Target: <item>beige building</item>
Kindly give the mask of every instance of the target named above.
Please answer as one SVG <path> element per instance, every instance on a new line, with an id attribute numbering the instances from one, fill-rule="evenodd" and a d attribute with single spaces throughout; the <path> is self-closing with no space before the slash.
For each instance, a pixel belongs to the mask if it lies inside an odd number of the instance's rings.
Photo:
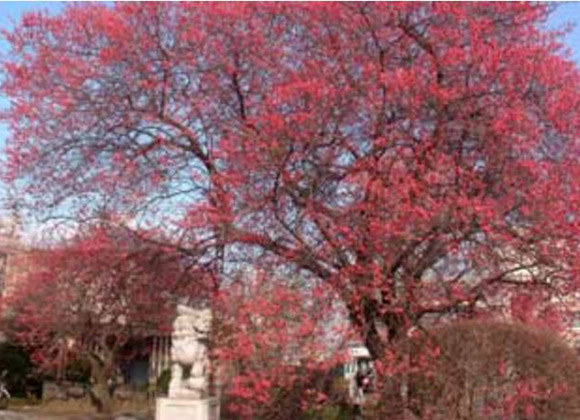
<path id="1" fill-rule="evenodd" d="M 4 296 L 10 293 L 24 277 L 31 267 L 30 266 L 31 259 L 29 250 L 20 244 L 17 239 L 12 238 L 0 237 L 0 296 Z"/>

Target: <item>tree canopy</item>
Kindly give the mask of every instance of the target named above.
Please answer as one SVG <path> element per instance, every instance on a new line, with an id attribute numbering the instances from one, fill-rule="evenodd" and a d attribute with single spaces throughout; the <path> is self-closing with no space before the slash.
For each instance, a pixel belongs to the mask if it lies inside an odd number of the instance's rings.
<path id="1" fill-rule="evenodd" d="M 7 37 L 13 51 L 5 63 L 2 90 L 12 101 L 2 118 L 11 126 L 6 177 L 24 190 L 27 206 L 37 214 L 87 219 L 104 211 L 123 214 L 153 239 L 158 233 L 214 279 L 242 263 L 293 273 L 311 288 L 323 287 L 345 306 L 349 320 L 376 359 L 409 329 L 437 317 L 467 316 L 512 304 L 516 312 L 532 302 L 535 310 L 548 311 L 553 295 L 576 292 L 579 284 L 577 253 L 580 245 L 579 80 L 577 66 L 565 56 L 557 34 L 541 27 L 550 7 L 535 3 L 438 3 L 213 4 L 167 3 L 70 5 L 56 15 L 29 13 Z"/>

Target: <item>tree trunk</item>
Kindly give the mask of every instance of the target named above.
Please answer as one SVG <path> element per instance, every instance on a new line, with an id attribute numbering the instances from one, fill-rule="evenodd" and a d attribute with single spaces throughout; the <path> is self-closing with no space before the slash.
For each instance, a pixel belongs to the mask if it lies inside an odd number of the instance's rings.
<path id="1" fill-rule="evenodd" d="M 115 371 L 114 357 L 110 354 L 105 354 L 101 355 L 93 355 L 90 357 L 91 365 L 91 380 L 92 382 L 90 396 L 93 404 L 98 413 L 108 415 L 112 415 L 114 408 L 114 403 L 113 394 L 114 390 L 111 386 L 114 379 Z"/>
<path id="2" fill-rule="evenodd" d="M 364 343 L 374 361 L 384 359 L 387 349 L 394 349 L 401 358 L 401 361 L 408 370 L 410 362 L 410 346 L 406 334 L 407 329 L 404 315 L 394 312 L 389 312 L 382 314 L 376 309 L 380 306 L 371 300 L 366 300 L 362 306 L 361 316 L 356 313 L 351 313 L 351 320 L 358 321 L 354 323 L 358 328 Z M 389 415 L 404 419 L 409 418 L 409 380 L 408 371 L 404 370 L 391 378 L 382 378 L 377 374 L 376 380 L 382 382 L 375 384 L 385 397 L 389 395 Z M 386 332 L 382 335 L 377 327 L 379 323 Z"/>
<path id="3" fill-rule="evenodd" d="M 92 402 L 98 413 L 108 415 L 112 414 L 114 409 L 114 403 L 112 395 L 111 395 L 107 381 L 98 380 L 97 381 L 95 377 L 95 381 L 91 388 L 91 396 Z"/>

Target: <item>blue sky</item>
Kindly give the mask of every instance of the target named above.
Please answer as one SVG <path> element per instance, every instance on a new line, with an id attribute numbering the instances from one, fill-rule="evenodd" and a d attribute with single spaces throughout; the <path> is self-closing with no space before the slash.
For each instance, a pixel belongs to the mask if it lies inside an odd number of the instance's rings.
<path id="1" fill-rule="evenodd" d="M 0 2 L 0 30 L 10 30 L 13 26 L 19 20 L 23 13 L 40 10 L 58 11 L 62 6 L 62 2 Z M 0 149 L 2 148 L 9 134 L 6 126 L 0 123 Z M 0 36 L 0 59 L 7 53 L 8 47 L 2 36 Z M 0 93 L 0 109 L 6 105 L 6 100 Z"/>
<path id="2" fill-rule="evenodd" d="M 580 64 L 580 3 L 565 2 L 560 4 L 548 21 L 548 27 L 558 27 L 570 22 L 577 25 L 565 38 L 565 42 L 571 49 L 575 60 Z M 62 6 L 62 2 L 0 2 L 0 30 L 4 30 L 12 28 L 14 23 L 18 21 L 23 13 L 43 9 L 52 12 L 57 12 Z M 6 127 L 0 124 L 0 150 L 9 134 Z M 7 46 L 0 36 L 0 59 L 7 51 Z M 0 108 L 6 105 L 6 99 L 0 95 Z"/>
<path id="3" fill-rule="evenodd" d="M 558 27 L 570 22 L 576 26 L 565 38 L 566 43 L 571 49 L 573 53 L 573 56 L 580 66 L 580 2 L 563 2 L 558 5 L 555 11 L 550 17 L 548 23 L 548 27 Z"/>
<path id="4" fill-rule="evenodd" d="M 0 30 L 8 30 L 12 28 L 14 23 L 18 21 L 23 14 L 30 11 L 47 10 L 53 12 L 57 12 L 62 6 L 61 2 L 33 2 L 0 2 Z M 7 45 L 2 36 L 0 38 L 0 57 L 7 52 Z"/>

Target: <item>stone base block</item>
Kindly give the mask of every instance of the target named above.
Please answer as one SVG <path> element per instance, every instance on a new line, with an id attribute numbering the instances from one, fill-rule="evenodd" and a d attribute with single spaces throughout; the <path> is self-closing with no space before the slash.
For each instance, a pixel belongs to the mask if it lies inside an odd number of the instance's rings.
<path id="1" fill-rule="evenodd" d="M 194 400 L 170 398 L 158 398 L 156 401 L 156 420 L 219 420 L 219 401 L 215 398 L 199 400 Z"/>

